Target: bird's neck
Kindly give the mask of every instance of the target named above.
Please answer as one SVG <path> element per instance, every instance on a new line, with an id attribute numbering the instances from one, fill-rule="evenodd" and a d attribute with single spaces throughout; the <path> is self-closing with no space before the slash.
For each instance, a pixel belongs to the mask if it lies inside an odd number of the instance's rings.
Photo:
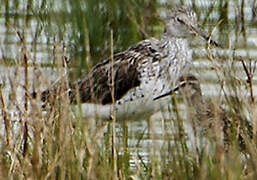
<path id="1" fill-rule="evenodd" d="M 194 96 L 189 98 L 186 103 L 187 103 L 188 113 L 189 117 L 191 118 L 195 117 L 202 123 L 209 119 L 210 118 L 209 115 L 210 108 L 208 104 L 203 98 L 201 95 L 196 95 Z"/>
<path id="2" fill-rule="evenodd" d="M 162 39 L 160 40 L 165 41 L 165 40 L 168 41 L 166 40 L 174 41 L 178 41 L 176 40 L 183 41 L 187 42 L 188 40 L 188 38 L 186 37 L 180 37 L 172 36 L 168 35 L 165 31 L 162 36 Z"/>
<path id="3" fill-rule="evenodd" d="M 187 48 L 189 47 L 189 43 L 187 38 L 181 37 L 176 37 L 167 35 L 167 33 L 164 33 L 161 39 L 161 43 L 164 45 L 168 43 L 172 44 L 176 46 L 176 48 L 181 49 Z"/>

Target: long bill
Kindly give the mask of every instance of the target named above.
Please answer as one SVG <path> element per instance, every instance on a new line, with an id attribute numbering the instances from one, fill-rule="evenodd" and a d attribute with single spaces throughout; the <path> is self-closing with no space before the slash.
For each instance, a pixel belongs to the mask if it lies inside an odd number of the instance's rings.
<path id="1" fill-rule="evenodd" d="M 170 95 L 174 95 L 179 89 L 185 87 L 187 85 L 192 85 L 200 83 L 195 78 L 194 76 L 193 79 L 186 79 L 178 84 L 176 87 L 169 91 L 161 95 L 154 98 L 153 99 L 154 101 L 159 99 Z M 188 78 L 193 78 L 189 76 L 188 76 Z"/>
<path id="2" fill-rule="evenodd" d="M 221 47 L 221 45 L 217 43 L 217 42 L 210 38 L 212 37 L 208 36 L 206 32 L 202 30 L 198 27 L 191 27 L 195 32 L 195 33 L 201 37 L 205 40 L 207 41 L 212 45 L 216 46 L 217 47 Z"/>

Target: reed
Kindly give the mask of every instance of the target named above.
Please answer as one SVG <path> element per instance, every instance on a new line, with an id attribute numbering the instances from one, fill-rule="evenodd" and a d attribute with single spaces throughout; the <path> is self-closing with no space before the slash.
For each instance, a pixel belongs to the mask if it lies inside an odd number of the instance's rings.
<path id="1" fill-rule="evenodd" d="M 0 177 L 11 179 L 170 179 L 257 179 L 256 120 L 256 100 L 254 93 L 255 60 L 245 57 L 238 58 L 234 55 L 229 57 L 212 55 L 212 48 L 205 57 L 209 59 L 211 69 L 214 73 L 221 91 L 218 97 L 212 97 L 210 102 L 217 111 L 213 113 L 217 122 L 221 120 L 218 110 L 220 106 L 225 106 L 228 111 L 233 127 L 240 125 L 245 144 L 244 150 L 239 146 L 237 137 L 232 135 L 229 152 L 224 149 L 219 131 L 217 131 L 216 140 L 208 135 L 202 137 L 197 130 L 195 121 L 197 117 L 184 116 L 185 110 L 180 109 L 180 104 L 184 102 L 180 96 L 173 96 L 171 100 L 172 108 L 158 120 L 162 124 L 161 129 L 158 133 L 152 134 L 139 121 L 137 117 L 131 122 L 115 122 L 103 121 L 100 117 L 96 119 L 85 118 L 79 103 L 77 112 L 69 100 L 67 93 L 70 81 L 77 77 L 80 73 L 85 72 L 104 57 L 110 57 L 116 52 L 123 50 L 142 39 L 152 36 L 158 36 L 163 29 L 158 12 L 175 5 L 173 1 L 168 1 L 164 4 L 156 0 L 152 1 L 118 0 L 105 1 L 85 0 L 72 0 L 64 2 L 40 1 L 26 0 L 21 2 L 14 0 L 0 1 L 1 14 L 0 19 L 4 19 L 5 33 L 0 39 L 2 41 L 0 66 L 8 69 L 9 75 L 0 74 L 1 79 L 0 92 L 0 102 L 2 126 L 0 134 Z M 245 1 L 219 0 L 208 9 L 198 8 L 196 1 L 192 1 L 193 7 L 199 15 L 204 15 L 203 26 L 211 33 L 216 24 L 220 43 L 232 51 L 238 47 L 246 47 L 247 29 L 248 25 L 244 18 L 244 11 Z M 56 94 L 49 98 L 51 102 L 42 110 L 40 98 L 34 99 L 31 94 L 35 89 L 39 93 L 46 88 L 58 84 Z M 238 8 L 238 17 L 233 23 L 228 17 L 229 6 L 233 1 Z M 37 54 L 40 48 L 40 44 L 46 44 L 45 52 L 48 54 L 41 60 Z M 246 80 L 236 78 L 238 73 L 237 62 L 242 66 Z M 8 48 L 11 32 L 18 40 L 14 42 L 16 49 Z M 230 30 L 234 32 L 236 38 L 234 47 L 231 46 L 228 34 Z M 220 14 L 220 18 L 215 21 L 208 17 L 214 10 Z M 194 129 L 192 134 L 186 133 L 186 121 Z M 253 8 L 252 24 L 256 23 L 255 12 Z M 34 31 L 30 31 L 32 22 L 36 24 Z M 44 68 L 51 72 L 50 76 L 45 74 Z M 50 82 L 49 78 L 53 73 L 55 78 Z M 193 137 L 193 146 L 188 145 Z M 130 131 L 137 126 L 140 130 Z M 253 129 L 248 129 L 250 123 Z M 241 44 L 242 37 L 245 44 Z M 186 0 L 179 3 L 185 4 Z"/>

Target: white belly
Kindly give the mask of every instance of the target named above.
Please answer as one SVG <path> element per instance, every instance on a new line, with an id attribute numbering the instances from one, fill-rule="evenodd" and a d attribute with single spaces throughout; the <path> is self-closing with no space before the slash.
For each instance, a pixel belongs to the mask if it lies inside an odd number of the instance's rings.
<path id="1" fill-rule="evenodd" d="M 166 111 L 170 103 L 170 97 L 163 98 L 156 101 L 153 101 L 154 98 L 166 93 L 173 88 L 179 76 L 181 76 L 190 64 L 191 60 L 191 52 L 186 45 L 182 43 L 181 47 L 179 48 L 174 44 L 170 44 L 173 46 L 174 52 L 170 54 L 166 57 L 159 61 L 142 63 L 138 68 L 138 70 L 140 73 L 140 86 L 134 88 L 128 91 L 121 99 L 116 101 L 114 105 L 114 109 L 116 112 L 116 117 L 118 121 L 125 120 L 148 118 L 152 115 L 161 110 Z M 105 119 L 110 119 L 113 109 L 113 105 L 99 105 L 86 103 L 82 105 L 82 111 L 86 117 L 99 117 Z M 183 56 L 180 54 L 183 53 Z"/>
<path id="2" fill-rule="evenodd" d="M 120 103 L 116 102 L 115 106 L 109 105 L 103 105 L 88 103 L 81 104 L 81 109 L 85 118 L 99 118 L 105 120 L 110 120 L 113 109 L 114 108 L 115 113 L 117 122 L 118 121 L 129 120 L 137 120 L 146 119 L 150 117 L 154 114 L 159 111 L 167 111 L 170 100 L 170 96 L 156 101 L 153 101 L 153 98 L 142 98 L 134 99 L 133 101 L 129 101 L 125 103 Z M 75 107 L 78 112 L 79 109 L 79 105 L 75 105 L 77 106 Z"/>

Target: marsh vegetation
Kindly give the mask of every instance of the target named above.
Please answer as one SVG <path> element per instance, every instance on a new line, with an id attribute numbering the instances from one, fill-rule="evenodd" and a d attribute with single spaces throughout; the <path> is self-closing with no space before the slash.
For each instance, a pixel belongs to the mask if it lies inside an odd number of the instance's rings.
<path id="1" fill-rule="evenodd" d="M 127 179 L 131 178 L 150 179 L 257 179 L 257 173 L 256 124 L 257 120 L 256 103 L 256 46 L 257 38 L 256 23 L 257 4 L 255 0 L 238 0 L 200 1 L 194 0 L 168 1 L 148 0 L 141 1 L 131 0 L 108 0 L 103 1 L 89 0 L 48 1 L 18 0 L 2 0 L 0 4 L 0 96 L 1 125 L 0 138 L 0 178 L 19 179 Z M 179 96 L 173 96 L 171 100 L 172 108 L 165 115 L 159 114 L 151 127 L 156 127 L 152 132 L 148 129 L 147 120 L 136 118 L 132 121 L 115 122 L 98 119 L 85 119 L 80 110 L 74 111 L 68 97 L 64 92 L 69 88 L 69 81 L 74 81 L 82 72 L 87 72 L 98 62 L 110 56 L 112 51 L 119 52 L 143 39 L 151 37 L 160 37 L 163 30 L 163 20 L 167 11 L 176 5 L 185 4 L 191 6 L 198 15 L 203 28 L 221 44 L 223 48 L 214 48 L 203 42 L 193 40 L 191 45 L 194 50 L 193 74 L 199 79 L 204 97 L 212 105 L 215 122 L 219 122 L 223 119 L 219 114 L 220 106 L 228 112 L 232 131 L 229 150 L 224 149 L 221 132 L 217 130 L 213 137 L 207 134 L 203 137 L 193 129 L 198 117 L 185 115 L 189 109 L 185 108 L 183 98 Z M 39 97 L 34 100 L 30 94 L 34 91 L 40 92 L 58 83 L 58 94 L 52 97 L 51 106 L 47 106 L 43 112 Z M 236 130 L 239 126 L 242 130 L 242 135 L 244 139 L 244 148 L 240 147 Z M 249 122 L 251 126 L 251 134 L 249 137 Z M 193 130 L 187 131 L 188 126 Z"/>

